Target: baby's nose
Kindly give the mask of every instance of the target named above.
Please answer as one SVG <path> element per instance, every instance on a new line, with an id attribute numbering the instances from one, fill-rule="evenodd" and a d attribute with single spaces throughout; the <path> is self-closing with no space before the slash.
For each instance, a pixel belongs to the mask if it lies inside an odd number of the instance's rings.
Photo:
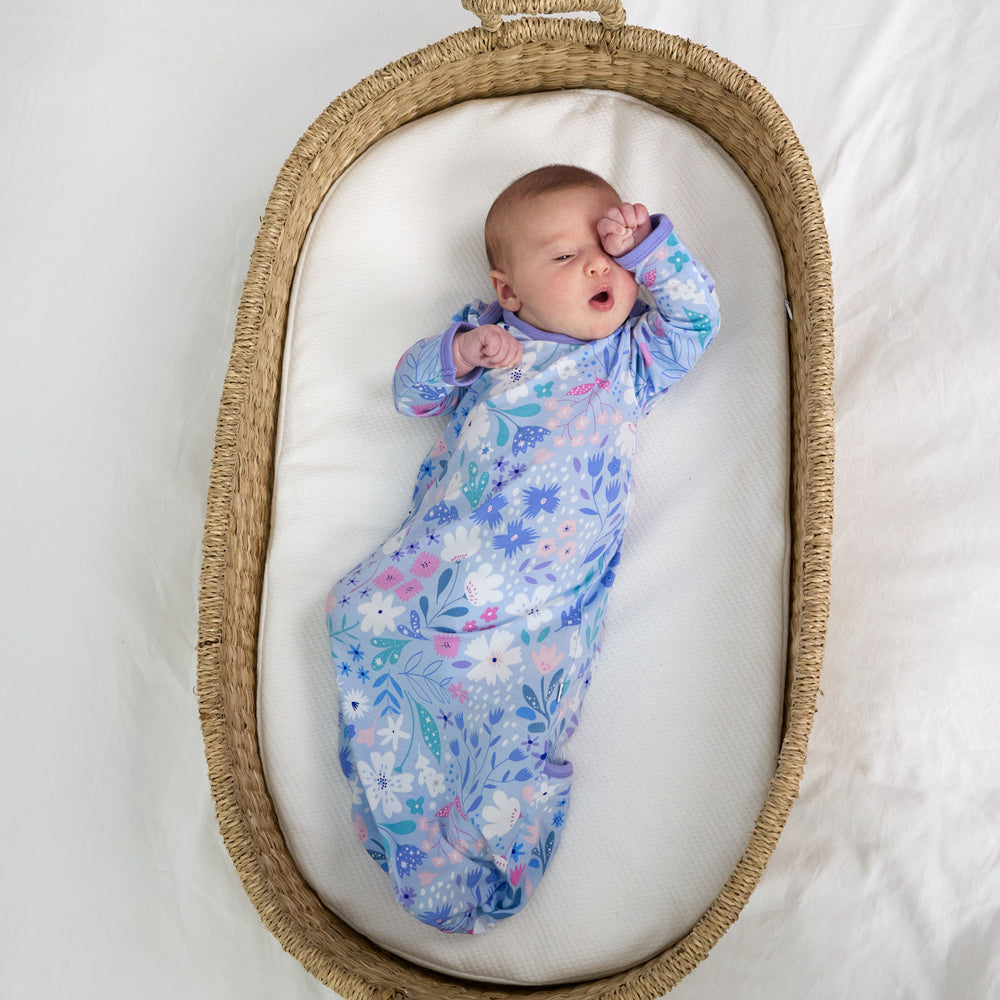
<path id="1" fill-rule="evenodd" d="M 600 252 L 591 257 L 588 263 L 588 273 L 595 274 L 600 274 L 607 273 L 610 269 L 610 261 L 606 254 Z"/>

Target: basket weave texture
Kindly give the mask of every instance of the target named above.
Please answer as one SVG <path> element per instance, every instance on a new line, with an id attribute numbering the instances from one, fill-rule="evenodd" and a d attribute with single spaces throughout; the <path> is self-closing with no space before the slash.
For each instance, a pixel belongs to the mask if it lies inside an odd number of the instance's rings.
<path id="1" fill-rule="evenodd" d="M 308 971 L 348 1000 L 597 1000 L 653 1000 L 668 991 L 698 964 L 741 912 L 769 860 L 798 791 L 817 700 L 829 602 L 833 488 L 833 309 L 830 253 L 819 197 L 807 158 L 784 114 L 762 85 L 732 63 L 689 40 L 626 25 L 619 0 L 462 0 L 485 24 L 442 40 L 381 69 L 332 102 L 299 141 L 275 182 L 257 238 L 237 317 L 234 343 L 219 412 L 204 535 L 198 634 L 199 705 L 210 779 L 222 835 L 242 881 L 265 925 Z M 375 946 L 326 909 L 297 868 L 282 836 L 264 778 L 256 729 L 257 647 L 262 586 L 271 514 L 272 480 L 283 346 L 293 276 L 310 222 L 334 180 L 377 139 L 407 122 L 466 100 L 580 88 L 620 91 L 691 122 L 718 142 L 748 175 L 769 213 L 783 258 L 789 307 L 792 539 L 786 697 L 782 740 L 770 788 L 745 851 L 718 896 L 685 936 L 635 968 L 590 982 L 532 988 L 470 983 L 426 970 Z M 503 21 L 515 8 L 537 14 L 583 7 L 599 10 L 602 20 L 529 17 Z"/>

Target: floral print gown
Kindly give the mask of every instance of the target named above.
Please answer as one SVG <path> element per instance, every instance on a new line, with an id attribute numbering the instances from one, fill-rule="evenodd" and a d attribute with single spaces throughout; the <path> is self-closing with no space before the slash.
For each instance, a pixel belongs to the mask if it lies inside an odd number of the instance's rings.
<path id="1" fill-rule="evenodd" d="M 564 754 L 590 680 L 629 510 L 636 426 L 641 414 L 694 364 L 718 329 L 719 313 L 713 282 L 677 237 L 668 218 L 656 216 L 650 237 L 618 262 L 634 271 L 643 292 L 627 323 L 605 339 L 588 342 L 534 329 L 498 306 L 474 302 L 463 310 L 444 334 L 423 340 L 403 355 L 393 380 L 397 409 L 414 416 L 452 415 L 419 469 L 410 514 L 395 535 L 330 589 L 325 616 L 340 690 L 340 763 L 353 792 L 352 818 L 362 845 L 391 878 L 397 900 L 420 920 L 444 931 L 477 932 L 523 908 L 555 854 L 568 811 L 572 769 Z M 522 362 L 515 369 L 474 371 L 457 380 L 450 345 L 457 331 L 493 321 L 505 325 L 523 344 Z"/>

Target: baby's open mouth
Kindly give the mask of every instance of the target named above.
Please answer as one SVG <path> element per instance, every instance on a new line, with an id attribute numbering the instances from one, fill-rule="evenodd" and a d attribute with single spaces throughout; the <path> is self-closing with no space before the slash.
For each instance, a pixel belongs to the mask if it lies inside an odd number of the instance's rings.
<path id="1" fill-rule="evenodd" d="M 606 311 L 612 308 L 614 303 L 613 297 L 609 289 L 602 289 L 589 300 L 590 304 L 595 308 L 602 311 Z"/>

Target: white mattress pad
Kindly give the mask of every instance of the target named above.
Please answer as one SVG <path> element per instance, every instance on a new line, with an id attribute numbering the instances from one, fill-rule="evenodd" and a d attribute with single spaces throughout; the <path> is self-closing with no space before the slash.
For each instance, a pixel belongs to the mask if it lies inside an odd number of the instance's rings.
<path id="1" fill-rule="evenodd" d="M 417 963 L 465 978 L 536 984 L 588 978 L 632 966 L 683 935 L 717 894 L 745 847 L 773 771 L 780 726 L 787 613 L 788 372 L 782 263 L 766 212 L 751 184 L 729 157 L 698 128 L 617 93 L 573 91 L 465 103 L 399 128 L 377 143 L 336 182 L 316 215 L 301 256 L 289 313 L 275 467 L 273 519 L 262 603 L 258 709 L 265 776 L 288 846 L 301 871 L 329 908 L 378 944 Z M 407 513 L 414 477 L 444 418 L 417 420 L 396 414 L 390 390 L 395 361 L 412 342 L 443 329 L 454 312 L 471 298 L 491 298 L 481 227 L 492 199 L 512 178 L 548 162 L 574 162 L 606 176 L 624 198 L 665 213 L 717 282 L 722 328 L 700 364 L 655 406 L 639 429 L 634 504 L 595 677 L 568 752 L 574 764 L 574 799 L 559 852 L 525 911 L 482 936 L 444 935 L 414 920 L 395 901 L 388 881 L 357 841 L 337 751 L 338 682 L 325 638 L 324 603 L 328 586 L 396 531 Z"/>

